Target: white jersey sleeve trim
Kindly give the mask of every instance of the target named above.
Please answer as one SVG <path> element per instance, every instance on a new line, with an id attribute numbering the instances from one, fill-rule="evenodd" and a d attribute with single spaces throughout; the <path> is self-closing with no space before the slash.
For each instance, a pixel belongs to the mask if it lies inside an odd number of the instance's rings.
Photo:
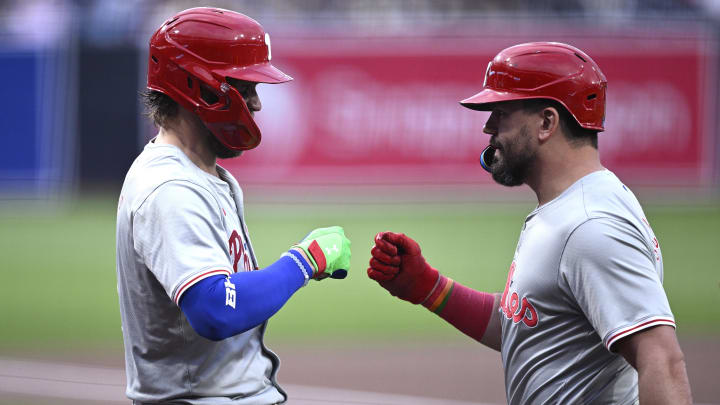
<path id="1" fill-rule="evenodd" d="M 202 280 L 212 276 L 219 275 L 224 275 L 228 278 L 231 274 L 230 270 L 224 269 L 214 269 L 199 274 L 194 276 L 190 279 L 181 285 L 177 290 L 174 300 L 175 304 L 178 305 L 181 298 L 185 291 L 195 284 Z"/>
<path id="2" fill-rule="evenodd" d="M 620 339 L 628 336 L 648 328 L 661 325 L 667 325 L 676 328 L 675 321 L 671 318 L 664 316 L 659 316 L 642 320 L 632 325 L 620 329 L 610 334 L 606 341 L 606 346 L 608 350 L 611 350 L 612 345 Z"/>

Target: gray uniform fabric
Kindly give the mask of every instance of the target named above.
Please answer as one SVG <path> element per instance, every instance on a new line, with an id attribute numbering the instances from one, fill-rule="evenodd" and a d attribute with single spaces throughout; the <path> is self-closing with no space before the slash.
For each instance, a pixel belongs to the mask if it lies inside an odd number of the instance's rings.
<path id="1" fill-rule="evenodd" d="M 221 180 L 202 171 L 188 159 L 180 149 L 170 145 L 157 145 L 151 142 L 137 158 L 127 174 L 118 204 L 116 241 L 118 290 L 124 342 L 127 380 L 126 395 L 138 403 L 211 404 L 270 404 L 284 401 L 286 396 L 274 379 L 280 362 L 263 344 L 264 324 L 238 335 L 216 342 L 201 337 L 192 328 L 178 306 L 183 293 L 195 283 L 209 276 L 257 269 L 257 263 L 243 219 L 242 191 L 232 175 L 219 166 Z"/>
<path id="2" fill-rule="evenodd" d="M 621 356 L 611 351 L 613 345 L 618 339 L 649 327 L 675 324 L 662 284 L 663 271 L 662 258 L 658 243 L 636 198 L 611 171 L 601 170 L 590 174 L 579 180 L 555 199 L 535 209 L 526 219 L 518 243 L 501 302 L 502 345 L 501 352 L 509 404 L 634 404 L 637 400 L 637 373 Z"/>

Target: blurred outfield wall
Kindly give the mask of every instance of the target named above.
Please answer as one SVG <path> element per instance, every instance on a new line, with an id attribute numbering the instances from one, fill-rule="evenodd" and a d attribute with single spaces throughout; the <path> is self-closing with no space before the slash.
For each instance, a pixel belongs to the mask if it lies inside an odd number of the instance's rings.
<path id="1" fill-rule="evenodd" d="M 462 108 L 457 102 L 480 91 L 487 64 L 498 51 L 513 44 L 540 40 L 568 42 L 584 50 L 595 59 L 609 79 L 606 130 L 600 137 L 602 161 L 631 185 L 711 187 L 716 181 L 714 170 L 717 159 L 716 126 L 717 55 L 713 37 L 693 23 L 669 28 L 656 26 L 652 31 L 624 28 L 609 33 L 578 27 L 562 26 L 555 22 L 530 26 L 516 34 L 500 30 L 511 21 L 492 21 L 480 28 L 472 24 L 444 29 L 438 27 L 397 37 L 347 37 L 335 32 L 310 38 L 281 33 L 273 38 L 275 64 L 293 76 L 296 81 L 279 85 L 260 85 L 265 109 L 257 115 L 265 138 L 256 151 L 224 163 L 246 183 L 285 183 L 287 178 L 314 184 L 395 184 L 476 184 L 493 182 L 478 165 L 478 156 L 490 138 L 481 131 L 488 114 Z"/>
<path id="2" fill-rule="evenodd" d="M 487 62 L 501 49 L 516 43 L 541 40 L 569 42 L 588 52 L 599 64 L 609 80 L 606 132 L 600 135 L 600 148 L 604 163 L 631 186 L 651 186 L 685 193 L 688 187 L 718 194 L 719 151 L 718 135 L 718 23 L 710 18 L 689 18 L 673 8 L 641 10 L 629 15 L 613 9 L 596 18 L 590 12 L 576 15 L 545 10 L 539 17 L 487 1 L 487 12 L 473 8 L 475 3 L 449 2 L 444 10 L 435 2 L 398 2 L 436 5 L 420 12 L 381 2 L 363 2 L 359 16 L 345 13 L 343 2 L 329 2 L 329 9 L 318 12 L 319 2 L 308 2 L 315 10 L 301 10 L 294 2 L 245 2 L 213 1 L 206 3 L 242 11 L 258 19 L 271 35 L 273 62 L 296 79 L 288 84 L 258 86 L 264 109 L 256 115 L 263 132 L 263 144 L 239 159 L 224 162 L 244 185 L 272 187 L 296 184 L 325 186 L 384 185 L 448 185 L 473 187 L 491 182 L 476 162 L 489 137 L 481 133 L 487 114 L 464 109 L 457 102 L 480 90 Z M 89 2 L 85 8 L 68 1 L 6 2 L 0 9 L 0 73 L 8 77 L 2 94 L 18 96 L 0 98 L 0 137 L 5 147 L 0 153 L 0 195 L 36 198 L 99 187 L 117 191 L 127 168 L 155 130 L 143 116 L 138 94 L 145 86 L 148 37 L 171 14 L 197 3 L 180 1 L 132 2 L 127 6 L 107 1 Z"/>

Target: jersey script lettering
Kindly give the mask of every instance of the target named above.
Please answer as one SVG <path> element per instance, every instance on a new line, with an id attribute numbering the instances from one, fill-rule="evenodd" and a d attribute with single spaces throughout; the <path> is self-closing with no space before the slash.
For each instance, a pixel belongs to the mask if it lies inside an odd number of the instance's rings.
<path id="1" fill-rule="evenodd" d="M 504 291 L 501 299 L 500 306 L 503 313 L 508 319 L 512 319 L 515 324 L 522 322 L 529 327 L 533 327 L 537 325 L 538 321 L 537 313 L 534 307 L 525 296 L 521 300 L 517 292 L 518 291 L 513 291 L 508 302 L 507 298 L 510 287 L 512 283 L 512 279 L 515 271 L 516 264 L 513 262 L 510 268 L 508 277 Z"/>
<path id="2" fill-rule="evenodd" d="M 236 272 L 238 271 L 238 264 L 242 257 L 243 263 L 243 269 L 247 271 L 251 269 L 250 264 L 249 256 L 246 252 L 244 244 L 239 234 L 236 230 L 233 230 L 229 240 L 229 249 L 231 257 L 233 264 L 233 271 Z"/>

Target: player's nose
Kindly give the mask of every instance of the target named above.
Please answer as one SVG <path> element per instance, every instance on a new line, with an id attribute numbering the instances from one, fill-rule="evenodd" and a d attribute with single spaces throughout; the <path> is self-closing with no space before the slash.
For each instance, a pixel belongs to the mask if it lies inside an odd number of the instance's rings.
<path id="1" fill-rule="evenodd" d="M 489 124 L 491 123 L 488 121 L 483 128 L 483 133 L 493 136 L 493 135 L 497 135 L 497 128 L 494 126 Z"/>
<path id="2" fill-rule="evenodd" d="M 497 113 L 493 112 L 488 119 L 485 124 L 483 128 L 483 132 L 492 136 L 497 134 L 497 121 L 496 114 Z"/>
<path id="3" fill-rule="evenodd" d="M 248 109 L 252 112 L 256 112 L 261 110 L 262 106 L 260 99 L 258 95 L 254 90 L 250 95 L 249 94 L 246 100 L 245 99 Z"/>

